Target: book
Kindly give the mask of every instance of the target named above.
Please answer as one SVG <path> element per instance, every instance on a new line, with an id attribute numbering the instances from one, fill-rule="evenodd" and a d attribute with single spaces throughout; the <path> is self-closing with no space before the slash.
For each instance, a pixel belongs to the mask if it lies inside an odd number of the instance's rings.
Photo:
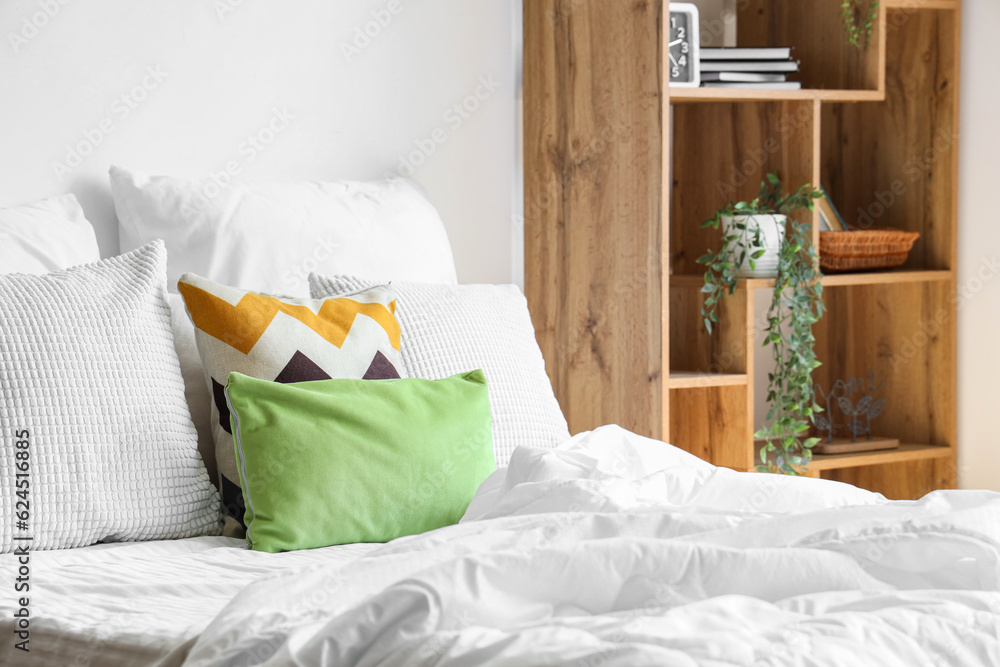
<path id="1" fill-rule="evenodd" d="M 703 82 L 776 82 L 782 82 L 786 81 L 786 74 L 767 74 L 747 72 L 708 72 L 700 74 Z"/>
<path id="2" fill-rule="evenodd" d="M 732 88 L 762 90 L 801 90 L 802 87 L 801 82 L 765 82 L 761 83 L 745 82 L 741 83 L 725 82 L 709 82 L 703 83 L 703 87 L 708 88 Z"/>
<path id="3" fill-rule="evenodd" d="M 819 189 L 824 195 L 814 201 L 820 213 L 820 223 L 822 231 L 848 231 L 848 226 L 831 200 L 825 189 L 821 186 Z"/>
<path id="4" fill-rule="evenodd" d="M 797 72 L 799 67 L 798 61 L 790 60 L 778 60 L 774 61 L 700 61 L 700 72 L 751 72 L 762 73 L 785 72 Z"/>
<path id="5" fill-rule="evenodd" d="M 724 47 L 722 48 L 701 48 L 700 53 L 700 60 L 788 60 L 791 56 L 791 47 L 757 48 Z"/>
<path id="6" fill-rule="evenodd" d="M 821 233 L 822 232 L 842 231 L 838 228 L 835 228 L 832 226 L 829 218 L 821 207 L 817 206 L 817 208 L 819 211 L 820 224 L 819 224 Z"/>

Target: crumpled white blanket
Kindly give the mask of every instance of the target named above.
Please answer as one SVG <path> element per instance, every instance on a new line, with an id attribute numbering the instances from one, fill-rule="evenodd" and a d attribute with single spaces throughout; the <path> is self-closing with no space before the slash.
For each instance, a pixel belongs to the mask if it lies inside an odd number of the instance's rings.
<path id="1" fill-rule="evenodd" d="M 518 449 L 508 467 L 485 481 L 461 524 L 398 540 L 344 567 L 312 566 L 250 585 L 203 631 L 186 658 L 189 665 L 567 665 L 830 665 L 861 666 L 1000 665 L 1000 493 L 961 491 L 936 492 L 916 502 L 889 502 L 879 495 L 830 481 L 735 472 L 716 468 L 676 448 L 610 426 L 577 436 L 556 450 Z"/>

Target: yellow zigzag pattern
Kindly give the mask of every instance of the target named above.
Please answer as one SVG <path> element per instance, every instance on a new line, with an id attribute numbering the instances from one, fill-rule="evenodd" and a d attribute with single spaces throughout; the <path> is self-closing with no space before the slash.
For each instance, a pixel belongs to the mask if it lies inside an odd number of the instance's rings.
<path id="1" fill-rule="evenodd" d="M 345 298 L 325 300 L 318 314 L 303 306 L 288 304 L 274 297 L 248 293 L 234 306 L 206 291 L 182 282 L 178 284 L 196 328 L 248 355 L 280 311 L 300 321 L 336 347 L 342 347 L 358 315 L 365 315 L 376 321 L 386 331 L 393 347 L 399 351 L 401 334 L 399 325 L 394 316 L 396 301 L 390 302 L 389 307 L 376 303 L 363 303 Z"/>

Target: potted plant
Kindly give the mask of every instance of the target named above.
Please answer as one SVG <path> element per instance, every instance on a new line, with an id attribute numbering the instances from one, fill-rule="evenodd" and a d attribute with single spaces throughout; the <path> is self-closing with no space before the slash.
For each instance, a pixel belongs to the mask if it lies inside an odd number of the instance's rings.
<path id="1" fill-rule="evenodd" d="M 860 0 L 841 0 L 841 16 L 848 36 L 849 44 L 859 49 L 868 48 L 877 18 L 880 5 L 879 0 L 869 0 L 867 9 L 862 12 Z M 863 15 L 863 17 L 859 26 L 859 15 Z"/>
<path id="2" fill-rule="evenodd" d="M 765 426 L 754 435 L 766 441 L 760 454 L 760 471 L 800 474 L 811 459 L 811 449 L 820 439 L 802 438 L 820 408 L 814 402 L 812 371 L 821 364 L 816 360 L 812 327 L 824 313 L 821 278 L 817 255 L 810 238 L 810 225 L 796 222 L 787 215 L 799 210 L 813 210 L 813 200 L 824 195 L 807 184 L 785 195 L 778 175 L 768 174 L 755 200 L 729 203 L 703 224 L 703 228 L 724 229 L 721 250 L 709 252 L 696 261 L 705 266 L 703 320 L 709 334 L 718 320 L 717 307 L 725 295 L 734 293 L 740 276 L 773 277 L 776 281 L 764 331 L 764 346 L 771 346 L 776 369 L 769 374 L 768 397 L 769 409 Z"/>

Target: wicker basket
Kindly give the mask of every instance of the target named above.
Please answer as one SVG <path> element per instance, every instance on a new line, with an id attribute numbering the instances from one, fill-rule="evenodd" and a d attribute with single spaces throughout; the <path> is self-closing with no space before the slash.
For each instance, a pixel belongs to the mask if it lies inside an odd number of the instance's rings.
<path id="1" fill-rule="evenodd" d="M 919 232 L 911 232 L 885 228 L 876 228 L 865 230 L 856 230 L 820 233 L 820 265 L 822 270 L 826 272 L 859 271 L 894 268 L 904 264 L 913 245 L 919 236 Z"/>

